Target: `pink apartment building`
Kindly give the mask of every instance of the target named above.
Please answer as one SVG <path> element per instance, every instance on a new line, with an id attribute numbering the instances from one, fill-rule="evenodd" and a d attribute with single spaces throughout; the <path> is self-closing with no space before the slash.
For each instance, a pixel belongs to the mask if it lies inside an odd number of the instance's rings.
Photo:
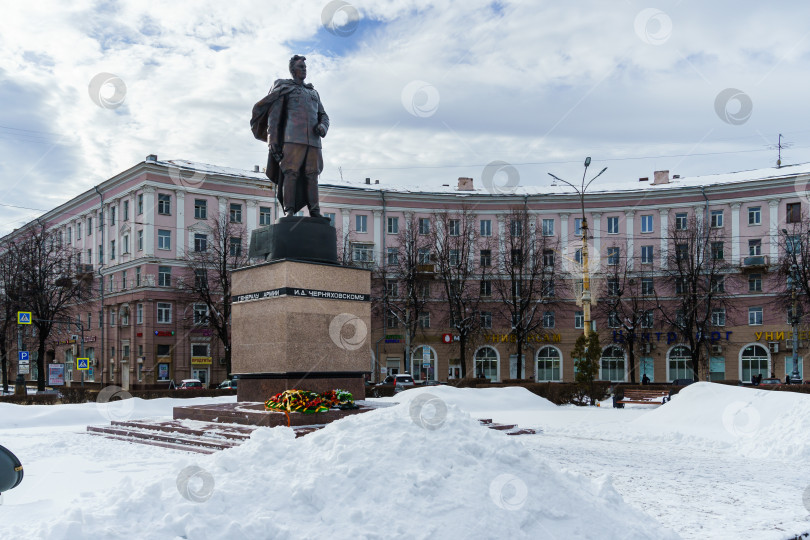
<path id="1" fill-rule="evenodd" d="M 130 387 L 139 384 L 164 384 L 193 376 L 213 384 L 226 378 L 222 345 L 208 328 L 195 323 L 195 306 L 175 290 L 175 279 L 183 270 L 183 254 L 208 232 L 206 221 L 220 214 L 252 231 L 277 219 L 275 193 L 261 170 L 245 171 L 182 161 L 161 161 L 154 155 L 47 213 L 40 219 L 62 230 L 66 242 L 81 252 L 85 271 L 93 271 L 95 288 L 103 275 L 104 300 L 76 307 L 75 316 L 83 321 L 86 353 L 94 362 L 86 380 Z M 734 310 L 713 318 L 710 372 L 712 379 L 749 379 L 754 373 L 784 375 L 792 370 L 787 307 L 774 301 L 785 286 L 775 280 L 773 268 L 784 254 L 779 231 L 805 218 L 809 206 L 805 190 L 810 178 L 810 164 L 680 179 L 663 170 L 634 184 L 594 184 L 585 201 L 597 296 L 609 294 L 608 275 L 616 260 L 626 261 L 632 271 L 642 273 L 663 299 L 674 294 L 675 287 L 664 271 L 673 249 L 671 229 L 688 227 L 694 218 L 708 226 L 723 244 L 710 246 L 728 264 Z M 385 265 L 389 253 L 396 250 L 399 230 L 412 219 L 429 219 L 437 213 L 473 208 L 481 238 L 491 238 L 498 258 L 511 209 L 525 207 L 531 217 L 531 234 L 547 236 L 556 242 L 555 261 L 564 265 L 579 258 L 580 197 L 558 186 L 520 187 L 505 193 L 491 193 L 466 177 L 451 185 L 411 188 L 366 182 L 321 183 L 321 211 L 333 220 L 345 259 L 361 265 Z M 481 312 L 483 330 L 473 345 L 469 369 L 495 380 L 521 377 L 542 381 L 572 381 L 575 373 L 570 351 L 583 326 L 582 310 L 574 297 L 576 278 L 569 273 L 572 283 L 544 315 L 542 327 L 526 341 L 522 373 L 518 373 L 510 321 L 498 314 L 497 299 Z M 462 374 L 438 284 L 427 287 L 431 300 L 409 358 L 404 357 L 401 328 L 383 315 L 374 318 L 369 336 L 375 363 L 369 367 L 375 379 L 386 373 L 411 371 L 417 379 L 445 380 Z M 637 370 L 657 383 L 690 376 L 685 340 L 653 314 L 644 326 L 646 343 L 640 350 Z M 620 331 L 607 315 L 593 316 L 603 345 L 601 380 L 626 381 L 629 369 Z M 73 366 L 75 329 L 66 329 L 53 340 L 53 362 L 65 362 L 69 380 L 80 380 Z M 808 342 L 804 328 L 801 348 Z"/>

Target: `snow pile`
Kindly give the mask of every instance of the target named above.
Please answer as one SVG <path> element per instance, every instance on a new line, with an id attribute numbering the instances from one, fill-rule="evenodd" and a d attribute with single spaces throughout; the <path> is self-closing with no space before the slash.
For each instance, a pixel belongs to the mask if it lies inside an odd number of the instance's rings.
<path id="1" fill-rule="evenodd" d="M 447 404 L 454 405 L 475 417 L 505 411 L 531 411 L 554 410 L 559 408 L 550 401 L 533 393 L 522 387 L 480 388 L 458 388 L 451 386 L 439 386 L 415 388 L 401 392 L 392 397 L 379 399 L 379 401 L 401 403 L 409 403 L 423 393 L 428 393 L 439 398 Z"/>
<path id="2" fill-rule="evenodd" d="M 189 406 L 216 403 L 236 402 L 236 396 L 223 396 L 212 398 L 193 398 L 183 399 L 163 398 L 147 400 L 135 398 L 104 403 L 71 404 L 59 405 L 19 405 L 8 403 L 0 403 L 0 429 L 5 429 L 66 426 L 82 426 L 107 423 L 112 420 L 125 420 L 164 417 L 172 417 L 174 406 Z"/>
<path id="3" fill-rule="evenodd" d="M 141 538 L 393 538 L 678 538 L 645 514 L 625 503 L 605 476 L 598 483 L 576 474 L 552 469 L 540 455 L 527 449 L 520 439 L 484 427 L 458 408 L 424 392 L 415 392 L 400 404 L 340 420 L 313 434 L 297 439 L 288 427 L 258 429 L 244 445 L 209 456 L 181 457 L 172 473 L 145 483 L 126 476 L 114 490 L 80 497 L 65 514 L 55 516 L 37 531 L 19 528 L 9 537 L 70 538 L 128 537 L 134 534 Z M 448 395 L 444 389 L 429 389 L 437 395 Z"/>
<path id="4" fill-rule="evenodd" d="M 636 419 L 632 424 L 635 428 L 650 429 L 658 433 L 668 432 L 671 440 L 682 438 L 688 441 L 698 437 L 710 443 L 732 447 L 745 456 L 759 457 L 810 458 L 810 395 L 790 392 L 772 391 L 702 382 L 693 384 L 685 388 L 668 403 Z"/>

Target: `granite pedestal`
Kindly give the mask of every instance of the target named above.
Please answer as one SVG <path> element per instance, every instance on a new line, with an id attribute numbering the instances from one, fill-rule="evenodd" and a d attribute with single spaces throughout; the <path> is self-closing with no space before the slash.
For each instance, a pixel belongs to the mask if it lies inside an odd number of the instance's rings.
<path id="1" fill-rule="evenodd" d="M 370 329 L 370 270 L 291 260 L 274 260 L 253 266 L 234 270 L 232 282 L 232 372 L 239 380 L 237 393 L 239 401 L 263 402 L 276 393 L 294 388 L 319 392 L 332 389 L 346 389 L 358 399 L 364 398 L 364 376 L 371 368 Z"/>

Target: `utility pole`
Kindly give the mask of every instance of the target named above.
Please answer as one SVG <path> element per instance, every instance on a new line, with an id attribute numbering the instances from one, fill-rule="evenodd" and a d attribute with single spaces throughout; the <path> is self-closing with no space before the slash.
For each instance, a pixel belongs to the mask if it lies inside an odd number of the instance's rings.
<path id="1" fill-rule="evenodd" d="M 801 382 L 801 376 L 799 372 L 798 345 L 798 330 L 799 318 L 797 296 L 797 267 L 795 264 L 791 266 L 791 273 L 788 279 L 788 286 L 791 291 L 792 303 L 791 323 L 792 329 L 792 349 L 793 371 L 790 376 L 791 380 Z"/>

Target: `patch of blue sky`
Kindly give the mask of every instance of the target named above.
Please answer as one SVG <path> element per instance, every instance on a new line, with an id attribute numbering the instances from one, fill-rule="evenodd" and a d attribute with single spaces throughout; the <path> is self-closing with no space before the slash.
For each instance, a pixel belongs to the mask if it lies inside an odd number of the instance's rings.
<path id="1" fill-rule="evenodd" d="M 340 57 L 346 56 L 357 49 L 362 43 L 367 42 L 369 37 L 383 29 L 387 23 L 385 21 L 361 18 L 355 23 L 350 22 L 343 26 L 328 27 L 321 25 L 316 34 L 310 39 L 289 41 L 285 44 L 296 54 L 318 53 L 329 56 Z"/>

